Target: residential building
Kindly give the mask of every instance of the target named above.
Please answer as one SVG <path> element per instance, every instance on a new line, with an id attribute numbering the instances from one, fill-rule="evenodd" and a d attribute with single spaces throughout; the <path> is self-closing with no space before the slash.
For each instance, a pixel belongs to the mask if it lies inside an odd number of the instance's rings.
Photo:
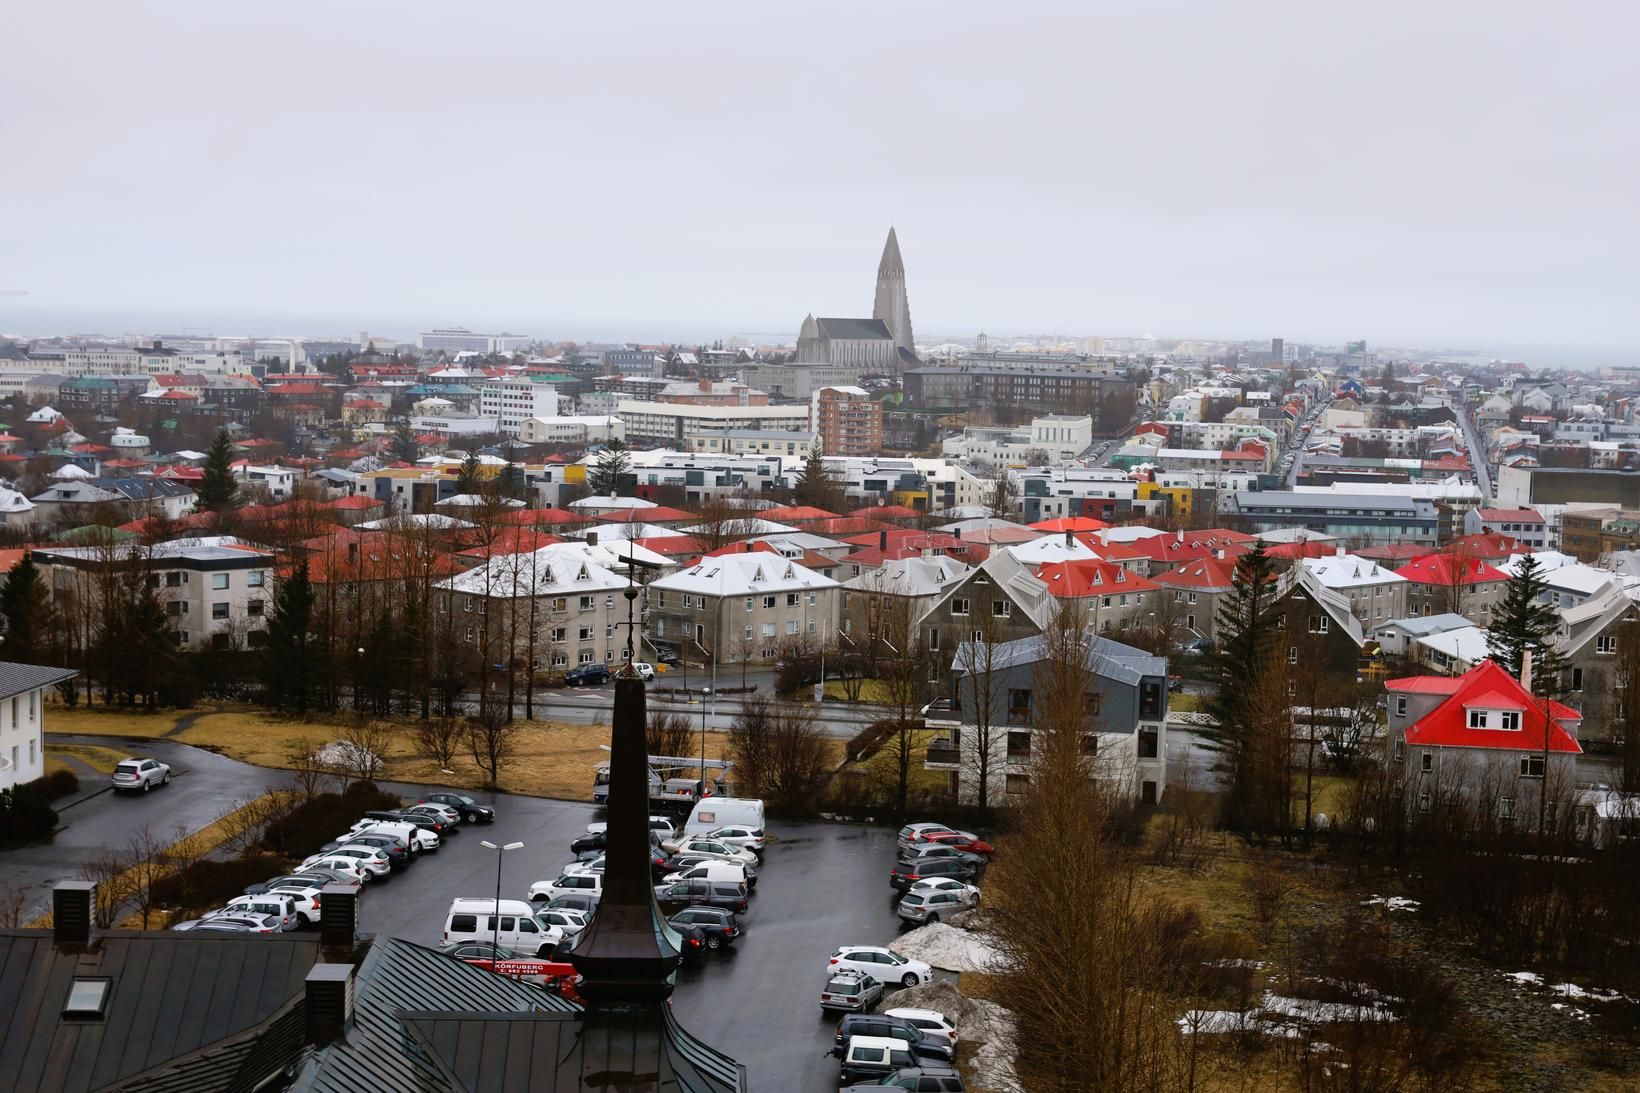
<path id="1" fill-rule="evenodd" d="M 1426 615 L 1450 612 L 1460 614 L 1483 628 L 1490 624 L 1493 610 L 1502 600 L 1509 578 L 1507 574 L 1480 559 L 1453 553 L 1439 553 L 1417 558 L 1394 571 L 1407 580 L 1407 609 L 1410 614 Z"/>
<path id="2" fill-rule="evenodd" d="M 682 656 L 705 657 L 719 664 L 774 661 L 783 642 L 806 641 L 817 646 L 824 634 L 837 633 L 840 596 L 838 583 L 774 552 L 758 552 L 704 556 L 693 566 L 649 583 L 650 638 L 657 647 L 674 649 Z"/>
<path id="3" fill-rule="evenodd" d="M 129 519 L 145 516 L 162 516 L 168 519 L 179 519 L 193 510 L 197 497 L 193 490 L 180 482 L 154 477 L 107 477 L 59 481 L 31 499 L 36 523 L 66 518 L 79 523 L 92 522 L 89 517 L 100 506 L 114 506 L 124 511 Z"/>
<path id="4" fill-rule="evenodd" d="M 902 375 L 906 400 L 913 407 L 962 408 L 984 406 L 992 409 L 1010 407 L 1020 411 L 1093 416 L 1100 430 L 1108 432 L 1128 426 L 1128 410 L 1136 396 L 1136 381 L 1125 377 L 1078 371 L 1031 371 L 989 368 L 918 367 L 909 369 Z M 1114 415 L 1105 414 L 1107 401 L 1118 410 Z M 1106 420 L 1113 416 L 1121 420 Z"/>
<path id="5" fill-rule="evenodd" d="M 1390 656 L 1411 658 L 1416 654 L 1415 643 L 1418 639 L 1455 630 L 1472 628 L 1473 624 L 1464 616 L 1451 613 L 1444 613 L 1427 616 L 1411 616 L 1389 620 L 1372 629 L 1370 637 L 1378 643 L 1381 653 Z"/>
<path id="6" fill-rule="evenodd" d="M 963 578 L 972 567 L 948 555 L 932 555 L 889 560 L 842 583 L 840 595 L 840 631 L 861 647 L 870 648 L 885 637 L 893 643 L 905 634 L 917 639 L 925 620 L 948 588 Z"/>
<path id="7" fill-rule="evenodd" d="M 465 328 L 455 327 L 436 329 L 418 334 L 417 345 L 423 350 L 429 352 L 442 351 L 452 355 L 463 352 L 470 352 L 488 355 L 518 352 L 528 347 L 531 338 L 506 333 L 496 334 L 476 333 Z"/>
<path id="8" fill-rule="evenodd" d="M 559 412 L 559 394 L 555 385 L 536 378 L 519 376 L 489 380 L 480 385 L 480 416 L 496 418 L 496 431 L 505 436 L 518 436 L 523 422 L 532 418 L 555 418 Z"/>
<path id="9" fill-rule="evenodd" d="M 41 777 L 45 774 L 44 731 L 46 690 L 78 674 L 75 670 L 0 661 L 0 790 L 10 789 Z"/>
<path id="10" fill-rule="evenodd" d="M 602 444 L 612 440 L 625 440 L 625 425 L 622 421 L 612 415 L 535 417 L 527 418 L 518 425 L 517 439 L 526 444 L 552 444 L 575 445 Z"/>
<path id="11" fill-rule="evenodd" d="M 1109 468 L 1044 467 L 1028 469 L 1018 474 L 1020 486 L 1020 517 L 1026 524 L 1063 517 L 1085 516 L 1111 521 L 1131 512 L 1142 485 L 1133 481 L 1126 472 Z"/>
<path id="12" fill-rule="evenodd" d="M 1463 814 L 1469 822 L 1499 830 L 1536 828 L 1545 792 L 1553 799 L 1570 788 L 1577 756 L 1583 751 L 1577 739 L 1582 715 L 1570 706 L 1537 697 L 1493 660 L 1483 660 L 1460 676 L 1418 676 L 1388 681 L 1388 763 L 1405 788 L 1408 816 L 1433 822 L 1440 813 Z"/>
<path id="13" fill-rule="evenodd" d="M 708 377 L 696 380 L 663 382 L 652 396 L 653 401 L 693 405 L 746 406 L 765 406 L 769 404 L 769 395 L 735 379 L 713 381 Z M 636 394 L 628 397 L 644 397 Z"/>
<path id="14" fill-rule="evenodd" d="M 761 362 L 742 369 L 746 382 L 774 397 L 791 400 L 809 400 L 814 392 L 824 387 L 853 385 L 874 369 L 861 365 L 797 359 L 784 362 Z M 871 326 L 871 337 L 866 343 L 872 348 L 864 354 L 870 359 L 880 362 L 879 370 L 886 371 L 892 366 L 892 342 L 878 323 Z M 838 338 L 839 346 L 858 343 L 859 339 Z M 829 323 L 857 322 L 853 320 L 820 320 Z"/>
<path id="15" fill-rule="evenodd" d="M 817 434 L 822 452 L 836 456 L 875 456 L 882 450 L 884 437 L 882 404 L 862 388 L 855 386 L 827 386 L 814 391 L 811 400 L 811 431 Z"/>
<path id="16" fill-rule="evenodd" d="M 967 426 L 960 435 L 943 442 L 943 454 L 950 458 L 985 464 L 1058 464 L 1076 459 L 1093 444 L 1093 419 L 1089 416 L 1049 415 L 1033 418 L 1027 427 Z"/>
<path id="17" fill-rule="evenodd" d="M 1407 615 L 1409 579 L 1371 560 L 1355 557 L 1338 548 L 1335 554 L 1327 557 L 1301 559 L 1299 563 L 1300 579 L 1311 578 L 1315 584 L 1334 592 L 1347 607 L 1348 614 L 1357 619 L 1364 633 Z"/>
<path id="18" fill-rule="evenodd" d="M 811 422 L 807 406 L 725 406 L 633 401 L 622 401 L 617 408 L 617 414 L 625 424 L 627 441 L 633 445 L 666 446 L 683 450 L 721 450 L 717 443 L 725 433 L 737 431 L 807 431 Z"/>
<path id="19" fill-rule="evenodd" d="M 1510 536 L 1533 550 L 1549 550 L 1548 526 L 1544 516 L 1534 508 L 1477 508 L 1465 513 L 1463 528 L 1465 534 L 1499 533 Z"/>
<path id="20" fill-rule="evenodd" d="M 943 735 L 930 744 L 924 767 L 949 773 L 951 794 L 961 805 L 977 804 L 981 769 L 985 771 L 988 805 L 1006 805 L 1029 789 L 1035 755 L 1041 749 L 1039 725 L 1046 712 L 1039 709 L 1040 669 L 1050 654 L 1047 642 L 1040 635 L 999 643 L 966 642 L 958 647 L 951 663 L 951 694 L 926 712 L 927 726 Z M 1082 748 L 1093 774 L 1144 804 L 1159 802 L 1166 788 L 1168 659 L 1086 632 L 1080 643 L 1084 651 L 1086 682 L 1081 713 L 1087 719 Z"/>
<path id="21" fill-rule="evenodd" d="M 1450 516 L 1444 516 L 1433 501 L 1417 497 L 1325 492 L 1263 492 L 1233 491 L 1219 497 L 1219 516 L 1242 518 L 1255 532 L 1302 528 L 1365 544 L 1416 543 L 1432 550 L 1444 539 L 1442 528 L 1450 529 Z"/>
<path id="22" fill-rule="evenodd" d="M 1171 607 L 1157 609 L 1170 611 L 1174 627 L 1184 630 L 1183 638 L 1201 637 L 1210 642 L 1215 641 L 1220 599 L 1232 590 L 1235 563 L 1215 557 L 1188 562 L 1151 578 L 1160 588 L 1162 597 L 1171 597 Z"/>
<path id="23" fill-rule="evenodd" d="M 1165 594 L 1156 583 L 1113 562 L 1094 558 L 1040 564 L 1034 573 L 1055 599 L 1076 609 L 1083 625 L 1104 636 L 1123 634 L 1131 630 L 1148 630 L 1158 625 L 1158 601 Z"/>

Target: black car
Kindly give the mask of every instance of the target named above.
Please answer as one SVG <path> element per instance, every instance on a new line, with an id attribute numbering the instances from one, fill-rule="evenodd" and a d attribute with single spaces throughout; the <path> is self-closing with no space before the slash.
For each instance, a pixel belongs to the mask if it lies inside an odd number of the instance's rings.
<path id="1" fill-rule="evenodd" d="M 966 1085 L 958 1072 L 948 1067 L 925 1067 L 902 1068 L 891 1075 L 869 1078 L 846 1087 L 865 1093 L 869 1091 L 912 1091 L 916 1093 L 966 1093 Z"/>
<path id="2" fill-rule="evenodd" d="M 951 858 L 935 858 L 911 861 L 903 859 L 897 862 L 890 874 L 891 885 L 898 890 L 907 889 L 918 880 L 940 877 L 947 877 L 970 882 L 978 871 L 973 863 Z"/>
<path id="3" fill-rule="evenodd" d="M 457 809 L 464 823 L 494 823 L 495 811 L 492 807 L 481 804 L 470 796 L 452 791 L 437 791 L 426 794 L 419 799 L 417 803 L 434 803 Z"/>
<path id="4" fill-rule="evenodd" d="M 675 914 L 667 920 L 674 928 L 691 927 L 697 928 L 704 932 L 707 948 L 715 950 L 731 944 L 740 937 L 742 932 L 734 914 L 722 908 L 713 906 L 691 906 Z"/>
<path id="5" fill-rule="evenodd" d="M 845 1015 L 839 1023 L 834 1039 L 833 1054 L 840 1058 L 844 1056 L 849 1037 L 864 1036 L 891 1038 L 905 1041 L 918 1057 L 932 1059 L 943 1065 L 951 1065 L 955 1056 L 955 1047 L 948 1037 L 922 1029 L 903 1018 L 892 1017 L 885 1014 L 856 1013 Z"/>
<path id="6" fill-rule="evenodd" d="M 722 908 L 731 912 L 744 913 L 748 908 L 746 897 L 740 885 L 693 879 L 672 884 L 658 886 L 655 892 L 656 898 L 664 913 L 672 913 L 691 906 L 702 905 Z"/>
<path id="7" fill-rule="evenodd" d="M 610 680 L 610 674 L 606 665 L 593 663 L 580 666 L 567 672 L 565 676 L 565 685 L 570 686 L 598 686 L 607 684 Z"/>
<path id="8" fill-rule="evenodd" d="M 681 963 L 692 963 L 700 958 L 708 947 L 708 939 L 704 930 L 697 926 L 673 923 L 672 928 L 680 937 Z"/>
<path id="9" fill-rule="evenodd" d="M 570 847 L 571 852 L 578 856 L 591 851 L 603 851 L 606 847 L 607 838 L 605 831 L 598 831 L 583 835 L 573 840 Z"/>

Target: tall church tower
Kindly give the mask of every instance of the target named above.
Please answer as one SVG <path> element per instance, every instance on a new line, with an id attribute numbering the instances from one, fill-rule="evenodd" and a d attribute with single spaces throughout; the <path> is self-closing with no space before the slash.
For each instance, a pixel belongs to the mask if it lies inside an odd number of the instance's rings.
<path id="1" fill-rule="evenodd" d="M 915 362 L 914 338 L 905 281 L 905 271 L 894 228 L 890 227 L 879 266 L 873 312 L 873 318 L 883 322 L 895 340 L 902 366 Z"/>

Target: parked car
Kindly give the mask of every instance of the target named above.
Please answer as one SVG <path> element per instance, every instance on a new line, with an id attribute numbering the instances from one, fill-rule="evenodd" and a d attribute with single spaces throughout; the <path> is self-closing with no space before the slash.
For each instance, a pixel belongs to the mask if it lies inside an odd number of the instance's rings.
<path id="1" fill-rule="evenodd" d="M 215 917 L 219 915 L 258 914 L 278 918 L 282 932 L 298 929 L 302 921 L 298 913 L 296 896 L 285 893 L 273 892 L 258 896 L 237 896 L 229 900 L 220 911 L 213 912 L 205 917 Z"/>
<path id="2" fill-rule="evenodd" d="M 921 925 L 940 921 L 944 917 L 972 908 L 974 904 L 971 897 L 960 889 L 942 890 L 913 889 L 907 891 L 897 905 L 896 912 L 899 918 L 905 922 Z"/>
<path id="3" fill-rule="evenodd" d="M 593 663 L 582 665 L 568 671 L 564 676 L 566 686 L 600 686 L 610 683 L 610 674 L 606 665 Z"/>
<path id="4" fill-rule="evenodd" d="M 855 1036 L 849 1039 L 842 1056 L 840 1080 L 846 1084 L 890 1076 L 917 1063 L 918 1058 L 905 1041 L 887 1037 Z"/>
<path id="5" fill-rule="evenodd" d="M 111 777 L 113 791 L 135 791 L 148 792 L 156 785 L 167 785 L 172 777 L 169 765 L 150 758 L 132 757 L 117 763 Z"/>
<path id="6" fill-rule="evenodd" d="M 571 938 L 585 928 L 591 918 L 590 914 L 567 908 L 549 906 L 548 909 L 538 911 L 536 917 L 538 921 L 559 928 L 566 938 Z"/>
<path id="7" fill-rule="evenodd" d="M 699 837 L 686 837 L 682 839 L 662 841 L 661 846 L 675 855 L 688 854 L 737 862 L 744 865 L 755 866 L 758 861 L 757 855 L 750 850 L 715 840 Z"/>
<path id="8" fill-rule="evenodd" d="M 418 803 L 435 803 L 456 809 L 459 813 L 462 821 L 468 823 L 492 823 L 495 818 L 495 811 L 493 807 L 481 804 L 468 795 L 451 791 L 436 791 L 426 794 L 420 798 Z"/>
<path id="9" fill-rule="evenodd" d="M 589 918 L 596 912 L 598 901 L 596 897 L 581 893 L 558 896 L 546 903 L 542 911 L 563 910 L 571 910 L 578 911 Z"/>
<path id="10" fill-rule="evenodd" d="M 923 1029 L 904 1019 L 884 1014 L 861 1013 L 846 1015 L 839 1023 L 834 1039 L 833 1054 L 839 1057 L 844 1055 L 848 1040 L 855 1036 L 866 1036 L 890 1038 L 902 1041 L 918 1056 L 948 1065 L 954 1060 L 956 1051 L 955 1043 L 947 1036 L 937 1031 Z"/>
<path id="11" fill-rule="evenodd" d="M 441 821 L 449 830 L 457 830 L 462 822 L 462 814 L 457 808 L 435 802 L 424 802 L 405 807 L 401 812 L 406 815 L 426 815 Z"/>
<path id="12" fill-rule="evenodd" d="M 697 925 L 673 923 L 671 928 L 680 936 L 680 960 L 684 963 L 692 963 L 703 955 L 707 948 L 707 937 L 705 931 Z"/>
<path id="13" fill-rule="evenodd" d="M 565 962 L 529 957 L 504 946 L 498 947 L 489 942 L 456 942 L 441 946 L 439 951 L 454 958 L 521 981 L 543 987 L 573 998 L 578 998 L 570 989 L 580 978 L 573 965 Z"/>
<path id="14" fill-rule="evenodd" d="M 386 877 L 391 871 L 391 864 L 385 851 L 375 847 L 348 844 L 331 851 L 322 851 L 304 860 L 303 866 L 322 864 L 330 860 L 346 860 L 354 863 L 366 880 Z"/>
<path id="15" fill-rule="evenodd" d="M 858 1083 L 847 1088 L 860 1093 L 875 1091 L 929 1093 L 967 1093 L 964 1081 L 958 1072 L 948 1067 L 912 1067 L 902 1068 L 891 1075 L 868 1080 L 866 1084 Z"/>
<path id="16" fill-rule="evenodd" d="M 640 661 L 632 661 L 631 666 L 640 678 L 647 682 L 654 680 L 656 673 L 654 666 L 648 663 Z"/>
<path id="17" fill-rule="evenodd" d="M 362 863 L 353 858 L 322 855 L 317 855 L 303 862 L 303 868 L 320 868 L 337 875 L 338 879 L 345 877 L 355 883 L 362 885 L 369 882 L 374 874 L 366 869 Z"/>
<path id="18" fill-rule="evenodd" d="M 594 833 L 586 834 L 574 839 L 570 845 L 571 852 L 578 855 L 593 851 L 602 852 L 605 848 L 607 840 L 606 832 L 601 831 Z"/>
<path id="19" fill-rule="evenodd" d="M 940 842 L 925 841 L 899 852 L 899 857 L 903 860 L 920 862 L 925 860 L 952 859 L 968 862 L 976 867 L 984 865 L 987 859 L 983 854 L 968 852 Z"/>
<path id="20" fill-rule="evenodd" d="M 357 888 L 364 884 L 360 870 L 340 865 L 317 865 L 303 866 L 298 872 L 314 877 L 321 885 L 336 884 Z"/>
<path id="21" fill-rule="evenodd" d="M 320 899 L 323 886 L 312 881 L 293 881 L 276 885 L 261 894 L 286 896 L 295 901 L 295 911 L 300 926 L 315 927 L 320 922 Z"/>
<path id="22" fill-rule="evenodd" d="M 374 813 L 353 824 L 349 834 L 386 833 L 402 837 L 414 853 L 438 849 L 442 841 L 430 822 L 421 824 L 395 816 L 391 819 L 377 817 Z"/>
<path id="23" fill-rule="evenodd" d="M 367 831 L 363 833 L 351 835 L 327 843 L 320 847 L 321 852 L 331 852 L 345 846 L 374 847 L 386 854 L 390 865 L 394 870 L 406 867 L 411 859 L 410 852 L 403 838 L 386 832 Z"/>
<path id="24" fill-rule="evenodd" d="M 666 874 L 662 879 L 669 884 L 692 879 L 703 879 L 743 884 L 749 893 L 755 891 L 758 878 L 757 871 L 741 864 L 713 859 L 704 859 Z"/>
<path id="25" fill-rule="evenodd" d="M 926 1031 L 942 1033 L 954 1045 L 960 1038 L 955 1026 L 942 1012 L 933 1010 L 916 1008 L 896 1008 L 883 1011 L 886 1016 L 901 1018 Z"/>
<path id="26" fill-rule="evenodd" d="M 686 925 L 698 927 L 704 932 L 706 948 L 714 950 L 730 945 L 741 936 L 742 932 L 734 913 L 719 907 L 707 906 L 692 906 L 678 912 L 667 920 L 675 927 Z"/>
<path id="27" fill-rule="evenodd" d="M 663 912 L 669 914 L 689 906 L 700 905 L 719 907 L 737 913 L 746 913 L 748 906 L 744 887 L 736 884 L 697 879 L 693 879 L 669 885 L 656 886 L 655 896 Z"/>
<path id="28" fill-rule="evenodd" d="M 951 831 L 946 825 L 928 822 L 920 822 L 904 825 L 897 833 L 897 843 L 901 846 L 910 846 L 921 842 L 928 833 Z"/>
<path id="29" fill-rule="evenodd" d="M 549 956 L 563 938 L 562 930 L 538 920 L 533 909 L 523 901 L 503 899 L 499 903 L 500 922 L 496 921 L 498 902 L 492 898 L 458 898 L 451 901 L 441 939 L 447 944 L 465 941 L 498 944 L 506 948 L 543 957 Z"/>
<path id="30" fill-rule="evenodd" d="M 735 825 L 722 827 L 707 833 L 704 838 L 748 850 L 761 857 L 766 845 L 765 834 L 761 828 L 755 828 L 743 825 Z"/>
<path id="31" fill-rule="evenodd" d="M 921 880 L 939 877 L 971 881 L 976 873 L 976 868 L 971 862 L 950 858 L 937 858 L 918 861 L 898 861 L 890 874 L 891 885 L 897 889 L 905 890 Z"/>
<path id="32" fill-rule="evenodd" d="M 973 833 L 953 830 L 944 832 L 931 832 L 924 836 L 923 842 L 948 846 L 969 853 L 988 856 L 994 852 L 994 846 Z"/>
<path id="33" fill-rule="evenodd" d="M 927 963 L 907 958 L 885 947 L 871 946 L 843 946 L 835 950 L 828 960 L 829 970 L 845 969 L 859 971 L 885 983 L 896 982 L 907 988 L 932 981 L 932 969 Z"/>
<path id="34" fill-rule="evenodd" d="M 230 913 L 218 911 L 192 921 L 178 924 L 171 928 L 177 930 L 204 930 L 217 929 L 233 932 L 245 932 L 263 934 L 282 932 L 279 916 L 254 913 Z"/>
<path id="35" fill-rule="evenodd" d="M 441 840 L 449 824 L 427 813 L 415 813 L 400 809 L 391 810 L 372 810 L 365 813 L 363 820 L 401 824 L 407 823 L 422 828 L 440 836 Z"/>
<path id="36" fill-rule="evenodd" d="M 534 882 L 529 889 L 529 899 L 533 902 L 546 903 L 565 895 L 575 894 L 589 896 L 595 901 L 601 897 L 603 882 L 601 873 L 563 873 L 554 880 Z"/>
<path id="37" fill-rule="evenodd" d="M 828 975 L 820 997 L 821 1009 L 860 1012 L 867 1011 L 881 999 L 884 992 L 884 985 L 869 974 L 849 969 L 834 969 Z"/>
<path id="38" fill-rule="evenodd" d="M 671 818 L 663 815 L 650 815 L 648 818 L 652 839 L 669 839 L 675 836 L 675 826 Z M 607 823 L 600 821 L 587 824 L 585 830 L 586 835 L 607 835 Z"/>

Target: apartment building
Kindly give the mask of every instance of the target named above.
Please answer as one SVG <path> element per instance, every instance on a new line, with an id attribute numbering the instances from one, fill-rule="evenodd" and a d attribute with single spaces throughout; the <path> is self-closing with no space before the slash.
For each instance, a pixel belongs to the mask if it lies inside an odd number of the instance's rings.
<path id="1" fill-rule="evenodd" d="M 1093 439 L 1093 419 L 1089 416 L 1049 415 L 1035 418 L 1025 427 L 967 426 L 960 435 L 943 441 L 943 454 L 950 458 L 986 464 L 1029 463 L 1033 458 L 1050 463 L 1063 463 L 1075 459 L 1091 446 Z"/>
<path id="2" fill-rule="evenodd" d="M 496 430 L 503 436 L 518 436 L 523 423 L 532 418 L 555 418 L 559 412 L 559 395 L 555 385 L 536 378 L 520 376 L 487 381 L 480 385 L 479 415 L 496 418 Z"/>
<path id="3" fill-rule="evenodd" d="M 0 661 L 0 790 L 10 789 L 42 777 L 44 773 L 44 716 L 46 691 L 78 674 L 75 670 Z"/>
<path id="4" fill-rule="evenodd" d="M 617 405 L 616 414 L 625 424 L 628 444 L 649 446 L 665 446 L 685 450 L 717 448 L 711 441 L 729 432 L 752 430 L 807 431 L 811 422 L 808 406 L 720 406 L 623 400 Z"/>
<path id="5" fill-rule="evenodd" d="M 872 456 L 882 451 L 884 435 L 882 404 L 862 388 L 855 386 L 826 386 L 815 391 L 811 399 L 811 430 L 818 436 L 821 447 L 825 453 L 838 456 Z"/>
<path id="6" fill-rule="evenodd" d="M 839 584 L 773 551 L 704 556 L 693 566 L 648 584 L 651 642 L 690 658 L 707 658 L 720 664 L 774 661 L 783 643 L 801 639 L 817 645 L 838 630 Z"/>

